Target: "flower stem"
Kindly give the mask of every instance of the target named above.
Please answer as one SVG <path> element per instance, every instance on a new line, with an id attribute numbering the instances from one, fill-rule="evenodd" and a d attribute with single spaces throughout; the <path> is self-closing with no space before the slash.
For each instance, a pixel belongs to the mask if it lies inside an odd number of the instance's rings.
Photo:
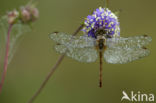
<path id="1" fill-rule="evenodd" d="M 0 68 L 1 68 L 1 50 L 0 50 Z M 1 49 L 1 48 L 0 48 Z"/>
<path id="2" fill-rule="evenodd" d="M 28 102 L 29 103 L 33 103 L 33 102 L 41 92 L 47 83 L 50 78 L 53 74 L 64 58 L 64 57 L 66 53 L 65 53 L 61 55 L 54 66 L 52 68 L 48 75 L 47 75 L 45 79 L 38 90 L 37 91 L 31 98 Z M 82 24 L 73 34 L 72 36 L 74 36 L 78 34 L 78 32 L 82 29 L 84 25 Z"/>
<path id="3" fill-rule="evenodd" d="M 109 7 L 109 0 L 104 0 L 104 5 L 105 3 L 104 7 L 107 8 Z"/>
<path id="4" fill-rule="evenodd" d="M 108 9 L 109 5 L 109 0 L 106 0 L 106 6 Z"/>
<path id="5" fill-rule="evenodd" d="M 8 64 L 9 51 L 10 39 L 10 35 L 12 28 L 12 26 L 14 25 L 10 24 L 8 30 L 6 44 L 6 48 L 4 61 L 4 65 L 2 77 L 0 84 L 0 93 L 1 93 L 4 82 L 7 70 Z"/>

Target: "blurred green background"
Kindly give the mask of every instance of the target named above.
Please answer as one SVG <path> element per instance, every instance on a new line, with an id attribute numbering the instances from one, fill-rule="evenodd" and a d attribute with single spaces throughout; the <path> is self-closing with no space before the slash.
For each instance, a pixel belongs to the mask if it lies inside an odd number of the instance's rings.
<path id="1" fill-rule="evenodd" d="M 84 63 L 80 63 L 67 57 L 64 59 L 62 63 L 52 77 L 42 92 L 34 103 L 121 103 L 122 91 L 124 90 L 128 93 L 131 91 L 145 93 L 153 93 L 156 95 L 156 46 L 155 47 L 156 41 L 156 11 L 155 0 L 110 0 L 109 7 L 112 11 L 121 10 L 119 19 L 121 28 L 121 36 L 132 36 L 136 35 L 147 34 L 151 36 L 153 40 L 151 44 L 147 47 L 152 51 L 150 55 L 140 60 L 135 61 L 131 63 L 119 65 L 108 64 L 104 62 L 103 69 L 103 87 L 101 88 L 98 87 L 99 69 L 99 63 L 98 59 L 97 62 L 88 64 Z M 25 36 L 18 49 L 12 61 L 9 65 L 7 75 L 2 93 L 0 96 L 0 103 L 26 103 L 29 99 L 39 87 L 42 82 L 52 67 L 55 63 L 60 54 L 56 53 L 53 49 L 53 42 L 49 39 L 48 34 L 54 31 L 60 31 L 68 33 L 73 33 L 76 28 L 84 21 L 84 18 L 97 8 L 104 5 L 104 0 L 36 0 L 38 4 L 37 6 L 40 12 L 40 17 L 33 27 L 33 31 L 28 33 Z M 29 0 L 0 0 L 0 16 L 4 15 L 8 11 L 26 4 Z M 0 74 L 2 74 L 2 68 L 0 68 Z M 130 102 L 124 101 L 124 103 L 128 103 Z"/>

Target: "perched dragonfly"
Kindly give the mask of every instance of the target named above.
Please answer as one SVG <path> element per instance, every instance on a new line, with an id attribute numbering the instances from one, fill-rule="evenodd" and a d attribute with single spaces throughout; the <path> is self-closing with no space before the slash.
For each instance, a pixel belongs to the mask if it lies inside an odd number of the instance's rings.
<path id="1" fill-rule="evenodd" d="M 57 32 L 50 34 L 50 38 L 54 41 L 56 42 L 55 49 L 57 52 L 61 53 L 65 53 L 67 56 L 72 58 L 80 62 L 84 62 L 88 63 L 95 62 L 99 56 L 100 62 L 100 75 L 99 86 L 102 87 L 102 57 L 107 63 L 116 64 L 122 64 L 130 62 L 141 58 L 147 56 L 150 52 L 145 46 L 149 44 L 152 40 L 150 36 L 144 35 L 129 37 L 126 38 L 119 35 L 120 31 L 119 24 L 117 18 L 109 9 L 105 9 L 99 8 L 93 14 L 93 15 L 87 17 L 87 19 L 85 23 L 86 26 L 84 30 L 86 34 L 83 36 L 74 36 L 64 33 L 59 33 Z"/>
<path id="2" fill-rule="evenodd" d="M 102 68 L 102 57 L 107 63 L 118 64 L 122 64 L 130 62 L 141 58 L 145 56 L 149 55 L 150 52 L 145 46 L 152 40 L 150 36 L 144 35 L 137 36 L 125 38 L 124 37 L 108 38 L 106 35 L 98 33 L 100 34 L 97 37 L 97 39 L 95 39 L 86 35 L 82 36 L 74 36 L 73 38 L 72 36 L 65 33 L 60 33 L 62 32 L 58 33 L 52 33 L 50 36 L 51 39 L 56 42 L 55 49 L 57 52 L 62 53 L 66 53 L 67 56 L 72 58 L 80 62 L 84 62 L 89 63 L 94 62 L 96 61 L 99 56 L 100 59 L 100 68 Z"/>

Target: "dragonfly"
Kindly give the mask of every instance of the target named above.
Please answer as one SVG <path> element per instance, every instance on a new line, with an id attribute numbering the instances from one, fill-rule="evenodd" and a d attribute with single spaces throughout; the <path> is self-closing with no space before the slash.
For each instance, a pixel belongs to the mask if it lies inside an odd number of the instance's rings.
<path id="1" fill-rule="evenodd" d="M 133 61 L 144 57 L 149 55 L 151 53 L 150 52 L 146 47 L 152 40 L 152 38 L 151 37 L 147 35 L 143 35 L 128 37 L 119 37 L 121 36 L 116 37 L 112 37 L 105 34 L 103 30 L 99 30 L 96 35 L 96 38 L 88 37 L 88 35 L 86 34 L 82 36 L 72 36 L 72 35 L 61 32 L 55 32 L 51 34 L 50 33 L 50 38 L 56 43 L 54 47 L 54 48 L 57 52 L 62 54 L 64 53 L 69 57 L 80 62 L 90 63 L 95 62 L 99 57 L 100 65 L 99 83 L 99 87 L 102 87 L 102 66 L 103 58 L 107 63 L 114 64 L 123 64 L 128 63 Z"/>

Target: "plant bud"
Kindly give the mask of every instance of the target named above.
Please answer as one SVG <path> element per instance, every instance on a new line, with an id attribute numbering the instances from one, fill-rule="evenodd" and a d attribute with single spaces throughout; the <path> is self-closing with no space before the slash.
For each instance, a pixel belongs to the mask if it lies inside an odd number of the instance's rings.
<path id="1" fill-rule="evenodd" d="M 14 11 L 10 11 L 8 14 L 8 23 L 10 24 L 14 24 L 17 20 L 19 16 L 19 12 L 16 10 L 12 10 Z"/>
<path id="2" fill-rule="evenodd" d="M 25 6 L 27 7 L 22 7 L 21 10 L 21 18 L 24 23 L 31 22 L 35 21 L 39 16 L 39 14 L 38 9 L 33 6 Z"/>
<path id="3" fill-rule="evenodd" d="M 22 8 L 21 10 L 21 14 L 22 18 L 21 18 L 23 22 L 26 22 L 30 20 L 31 19 L 31 15 L 29 11 L 25 8 Z"/>

